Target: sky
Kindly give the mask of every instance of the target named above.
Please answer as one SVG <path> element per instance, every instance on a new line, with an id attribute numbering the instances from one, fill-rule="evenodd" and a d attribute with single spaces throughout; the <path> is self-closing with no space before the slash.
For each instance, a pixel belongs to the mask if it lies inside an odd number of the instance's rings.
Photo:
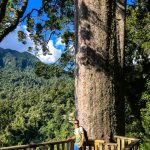
<path id="1" fill-rule="evenodd" d="M 31 40 L 29 36 L 27 36 L 27 44 L 25 44 L 25 45 L 18 41 L 17 35 L 17 31 L 22 30 L 28 35 L 30 34 L 26 29 L 26 25 L 24 24 L 20 24 L 14 31 L 8 34 L 0 44 L 0 47 L 5 49 L 9 49 L 16 50 L 20 52 L 24 52 L 27 51 L 28 47 L 33 47 L 33 50 L 35 46 L 33 41 Z M 61 42 L 61 38 L 53 39 L 48 42 L 48 47 L 52 55 L 44 55 L 42 54 L 42 50 L 39 51 L 37 56 L 42 62 L 47 63 L 47 64 L 56 62 L 60 57 L 62 53 L 62 49 L 64 49 L 65 45 Z M 29 3 L 26 11 L 24 15 L 25 15 L 29 12 L 34 8 L 40 8 L 41 4 L 41 0 L 33 0 L 29 0 Z M 36 3 L 34 2 L 36 1 Z"/>
<path id="2" fill-rule="evenodd" d="M 29 35 L 27 38 L 27 44 L 25 44 L 25 45 L 18 41 L 17 36 L 17 31 L 21 29 L 22 30 L 27 34 L 27 35 L 31 34 L 26 30 L 26 25 L 24 24 L 20 24 L 15 30 L 7 35 L 4 40 L 0 43 L 0 47 L 5 49 L 9 49 L 16 50 L 20 52 L 24 52 L 27 51 L 28 47 L 32 47 L 34 48 L 35 46 L 33 42 L 29 37 Z M 61 41 L 61 38 L 53 38 L 53 39 L 49 41 L 48 46 L 49 50 L 52 55 L 44 55 L 42 54 L 42 50 L 39 51 L 37 57 L 43 62 L 49 64 L 49 63 L 53 63 L 59 59 L 65 46 Z M 29 12 L 34 8 L 40 8 L 41 4 L 41 0 L 33 0 L 29 0 L 29 3 L 27 9 L 25 13 L 25 15 Z M 127 3 L 130 4 L 134 1 L 132 0 L 127 0 Z M 36 1 L 36 3 L 34 2 Z"/>

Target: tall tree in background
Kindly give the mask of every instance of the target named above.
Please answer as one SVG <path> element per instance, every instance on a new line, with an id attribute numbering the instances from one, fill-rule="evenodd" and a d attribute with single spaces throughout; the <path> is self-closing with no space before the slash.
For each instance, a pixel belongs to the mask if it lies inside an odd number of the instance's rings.
<path id="1" fill-rule="evenodd" d="M 126 21 L 126 34 L 125 65 L 125 78 L 126 82 L 125 89 L 126 87 L 125 93 L 127 102 L 126 103 L 126 116 L 126 133 L 131 136 L 134 136 L 139 137 L 142 139 L 150 139 L 149 136 L 150 135 L 148 126 L 150 117 L 149 116 L 149 106 L 150 92 L 149 88 L 150 76 L 150 41 L 150 2 L 149 0 L 137 0 L 131 5 L 127 6 Z M 148 149 L 150 146 L 149 144 L 148 147 L 144 149 Z"/>
<path id="2" fill-rule="evenodd" d="M 88 137 L 94 139 L 104 139 L 108 141 L 112 140 L 114 134 L 124 135 L 124 109 L 123 86 L 123 77 L 124 55 L 124 30 L 125 8 L 125 1 L 123 0 L 112 1 L 108 0 L 76 0 L 76 63 L 76 79 L 75 83 L 76 91 L 76 101 L 77 115 L 81 125 L 84 127 L 88 134 Z"/>

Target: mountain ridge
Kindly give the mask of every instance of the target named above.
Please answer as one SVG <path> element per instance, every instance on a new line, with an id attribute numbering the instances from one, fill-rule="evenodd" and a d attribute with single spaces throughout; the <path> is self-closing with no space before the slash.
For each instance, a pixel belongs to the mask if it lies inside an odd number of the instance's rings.
<path id="1" fill-rule="evenodd" d="M 0 67 L 3 68 L 7 68 L 20 69 L 24 69 L 29 67 L 33 67 L 36 63 L 37 62 L 40 60 L 31 54 L 27 52 L 22 52 L 22 53 L 15 50 L 7 49 L 0 48 Z"/>

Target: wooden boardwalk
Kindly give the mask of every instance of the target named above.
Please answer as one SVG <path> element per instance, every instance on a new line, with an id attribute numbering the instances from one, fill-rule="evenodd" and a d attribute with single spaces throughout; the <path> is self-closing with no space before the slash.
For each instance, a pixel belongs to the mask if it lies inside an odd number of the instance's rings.
<path id="1" fill-rule="evenodd" d="M 115 136 L 114 138 L 116 141 L 116 143 L 107 143 L 103 140 L 90 140 L 84 143 L 84 147 L 83 145 L 82 150 L 139 150 L 139 144 L 140 140 L 139 139 L 123 137 L 124 136 Z M 22 145 L 15 146 L 5 147 L 0 148 L 0 150 L 73 150 L 74 143 L 70 141 L 59 141 L 57 142 L 46 142 L 34 144 Z"/>

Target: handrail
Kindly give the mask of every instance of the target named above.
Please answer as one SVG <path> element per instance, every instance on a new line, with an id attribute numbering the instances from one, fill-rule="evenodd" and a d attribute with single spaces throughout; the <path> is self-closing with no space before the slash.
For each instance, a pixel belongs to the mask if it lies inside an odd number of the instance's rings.
<path id="1" fill-rule="evenodd" d="M 129 137 L 119 136 L 115 135 L 114 138 L 117 138 L 129 140 L 137 140 L 137 138 L 133 138 Z"/>
<path id="2" fill-rule="evenodd" d="M 117 143 L 105 143 L 104 145 L 104 149 L 107 150 L 117 150 Z"/>
<path id="3" fill-rule="evenodd" d="M 103 140 L 88 140 L 88 141 L 84 143 L 84 148 L 83 146 L 82 150 L 87 150 L 88 149 L 92 150 L 93 147 L 94 149 L 95 150 L 116 150 L 117 148 L 117 143 L 107 143 Z"/>
<path id="4" fill-rule="evenodd" d="M 97 150 L 138 150 L 139 146 L 139 142 L 140 140 L 135 138 L 131 138 L 120 136 L 115 136 L 114 138 L 116 139 L 117 143 L 107 143 L 103 140 L 89 140 L 84 143 L 82 150 L 92 149 Z M 25 145 L 19 145 L 15 146 L 5 147 L 0 148 L 0 150 L 29 150 L 34 149 L 34 150 L 38 149 L 51 150 L 73 150 L 74 142 L 75 141 L 73 141 L 63 140 L 65 141 L 51 142 L 36 143 Z"/>
<path id="5" fill-rule="evenodd" d="M 139 142 L 140 140 L 136 138 L 125 137 L 121 136 L 114 136 L 115 140 L 116 138 L 117 143 L 118 147 L 117 145 L 117 150 L 133 150 L 133 148 L 136 148 L 134 150 L 138 150 L 139 144 Z"/>
<path id="6" fill-rule="evenodd" d="M 86 149 L 92 150 L 94 147 L 94 150 L 102 150 L 103 144 L 104 144 L 104 140 L 93 140 L 89 139 L 88 141 L 84 142 L 84 144 L 82 150 L 88 150 Z"/>
<path id="7" fill-rule="evenodd" d="M 136 148 L 138 150 L 139 145 L 139 141 L 141 140 L 136 140 L 132 142 L 123 149 L 126 150 L 132 150 Z"/>
<path id="8" fill-rule="evenodd" d="M 65 141 L 51 142 L 46 142 L 40 143 L 36 143 L 25 145 L 19 145 L 15 146 L 5 147 L 0 148 L 0 150 L 14 150 L 25 149 L 23 150 L 30 148 L 34 148 L 43 146 L 46 147 L 46 146 L 50 148 L 50 150 L 53 150 L 55 145 L 57 145 L 58 148 L 61 143 L 62 147 L 62 149 L 63 150 L 63 149 L 66 150 L 66 149 L 63 148 L 64 146 L 65 148 L 64 144 L 67 144 L 67 149 L 68 150 L 73 150 L 71 148 L 73 144 L 73 142 L 72 141 L 64 140 Z"/>

